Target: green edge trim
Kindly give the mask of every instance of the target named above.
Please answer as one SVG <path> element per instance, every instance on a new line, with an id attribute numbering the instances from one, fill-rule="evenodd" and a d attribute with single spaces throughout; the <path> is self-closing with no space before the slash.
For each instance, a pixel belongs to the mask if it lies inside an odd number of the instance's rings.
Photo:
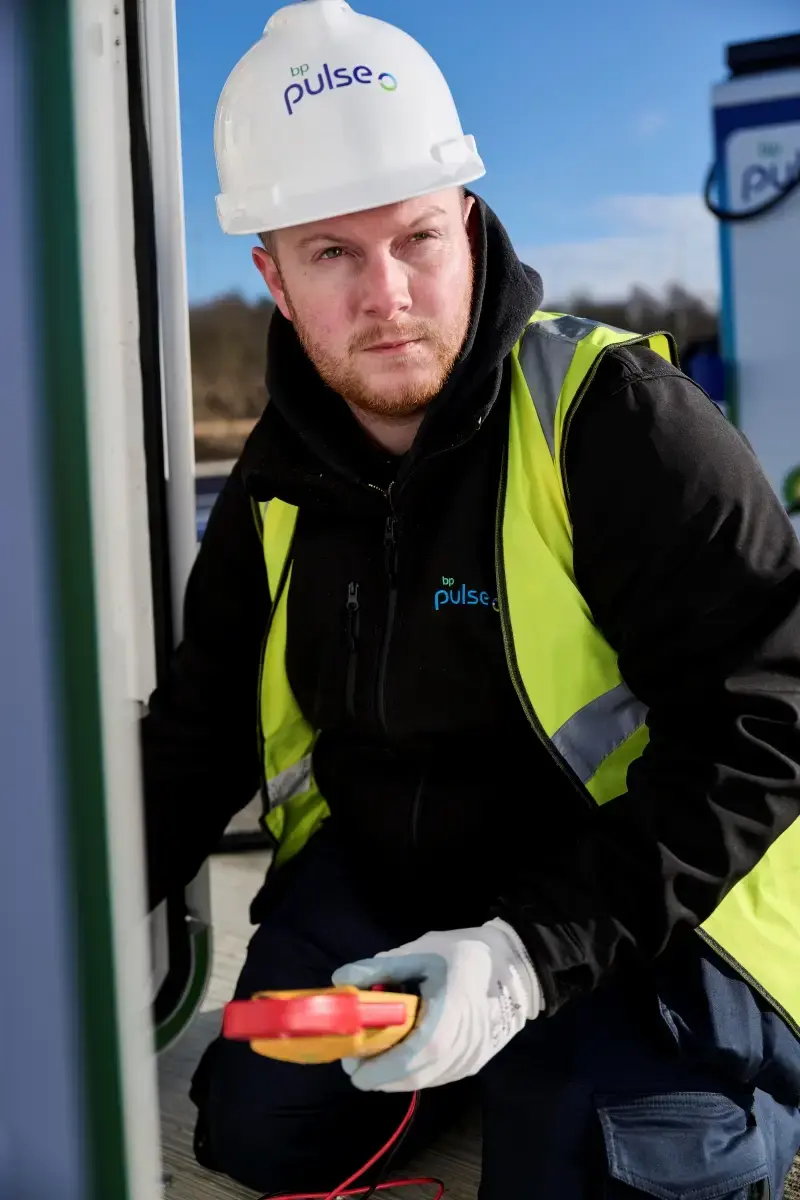
<path id="1" fill-rule="evenodd" d="M 187 987 L 176 1008 L 155 1031 L 157 1053 L 161 1053 L 169 1047 L 185 1029 L 195 1014 L 202 1000 L 206 987 L 211 955 L 211 931 L 204 927 L 191 935 L 192 970 Z"/>
<path id="2" fill-rule="evenodd" d="M 39 230 L 38 284 L 42 383 L 43 470 L 50 529 L 54 587 L 51 614 L 57 647 L 61 750 L 74 918 L 76 975 L 87 1173 L 92 1200 L 128 1200 L 129 1194 L 116 992 L 97 625 L 86 388 L 83 343 L 79 229 L 72 75 L 72 34 L 70 0 L 29 0 L 25 33 L 30 74 L 32 167 L 36 197 L 34 227 Z M 51 238 L 45 234 L 53 226 L 53 197 L 58 197 L 58 227 Z"/>

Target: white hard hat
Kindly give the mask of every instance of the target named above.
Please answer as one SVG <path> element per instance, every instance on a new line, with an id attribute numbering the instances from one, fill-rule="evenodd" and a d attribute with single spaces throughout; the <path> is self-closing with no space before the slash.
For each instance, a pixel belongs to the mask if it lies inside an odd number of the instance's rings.
<path id="1" fill-rule="evenodd" d="M 220 186 L 216 210 L 224 233 L 255 234 L 378 207 L 468 183 L 486 174 L 473 137 L 464 135 L 451 92 L 437 64 L 413 38 L 388 23 L 356 13 L 345 0 L 302 0 L 279 9 L 267 23 L 261 40 L 239 61 L 225 84 L 216 112 L 214 139 Z"/>

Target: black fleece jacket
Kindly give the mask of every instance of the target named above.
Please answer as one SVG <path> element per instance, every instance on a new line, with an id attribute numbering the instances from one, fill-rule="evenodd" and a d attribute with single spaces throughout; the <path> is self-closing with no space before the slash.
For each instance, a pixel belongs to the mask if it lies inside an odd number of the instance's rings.
<path id="1" fill-rule="evenodd" d="M 288 617 L 287 670 L 299 705 L 319 733 L 315 774 L 371 902 L 416 913 L 421 927 L 461 927 L 501 914 L 530 948 L 550 1014 L 622 964 L 654 960 L 704 919 L 800 812 L 800 553 L 793 529 L 746 443 L 693 381 L 644 347 L 609 353 L 571 421 L 565 457 L 577 580 L 599 628 L 618 653 L 622 677 L 649 709 L 650 744 L 629 773 L 627 794 L 596 810 L 559 771 L 528 724 L 509 679 L 495 606 L 493 530 L 501 451 L 509 412 L 508 354 L 542 297 L 540 277 L 519 262 L 497 218 L 480 201 L 475 300 L 467 344 L 447 386 L 431 405 L 412 451 L 395 461 L 369 443 L 342 400 L 323 385 L 286 320 L 275 314 L 267 341 L 270 403 L 217 501 L 186 592 L 184 639 L 141 724 L 151 905 L 192 879 L 234 813 L 250 801 L 260 783 L 255 703 L 259 658 L 270 599 L 251 501 L 278 497 L 300 506 Z"/>

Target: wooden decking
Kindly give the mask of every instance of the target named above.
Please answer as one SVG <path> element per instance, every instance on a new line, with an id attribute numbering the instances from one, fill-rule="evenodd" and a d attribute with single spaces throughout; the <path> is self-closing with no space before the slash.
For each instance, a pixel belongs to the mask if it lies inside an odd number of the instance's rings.
<path id="1" fill-rule="evenodd" d="M 164 1200 L 254 1200 L 255 1194 L 197 1166 L 191 1149 L 195 1110 L 187 1095 L 189 1080 L 202 1051 L 219 1030 L 222 1005 L 230 998 L 252 931 L 247 919 L 248 904 L 260 885 L 268 861 L 264 854 L 217 855 L 210 864 L 215 937 L 213 977 L 200 1016 L 181 1041 L 161 1058 L 159 1069 L 163 1154 L 165 1175 Z M 476 1119 L 453 1132 L 415 1165 L 415 1173 L 444 1179 L 448 1200 L 476 1200 L 479 1177 L 480 1133 Z M 393 1200 L 420 1200 L 431 1195 L 431 1189 L 405 1188 L 380 1193 Z M 786 1191 L 785 1200 L 800 1200 L 800 1161 Z"/>

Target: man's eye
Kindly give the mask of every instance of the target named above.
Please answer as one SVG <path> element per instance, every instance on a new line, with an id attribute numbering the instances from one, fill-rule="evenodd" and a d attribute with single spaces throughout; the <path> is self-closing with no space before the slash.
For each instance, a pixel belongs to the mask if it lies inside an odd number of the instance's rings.
<path id="1" fill-rule="evenodd" d="M 325 249 L 320 255 L 320 259 L 334 259 L 343 253 L 342 247 L 334 247 L 336 246 Z"/>

